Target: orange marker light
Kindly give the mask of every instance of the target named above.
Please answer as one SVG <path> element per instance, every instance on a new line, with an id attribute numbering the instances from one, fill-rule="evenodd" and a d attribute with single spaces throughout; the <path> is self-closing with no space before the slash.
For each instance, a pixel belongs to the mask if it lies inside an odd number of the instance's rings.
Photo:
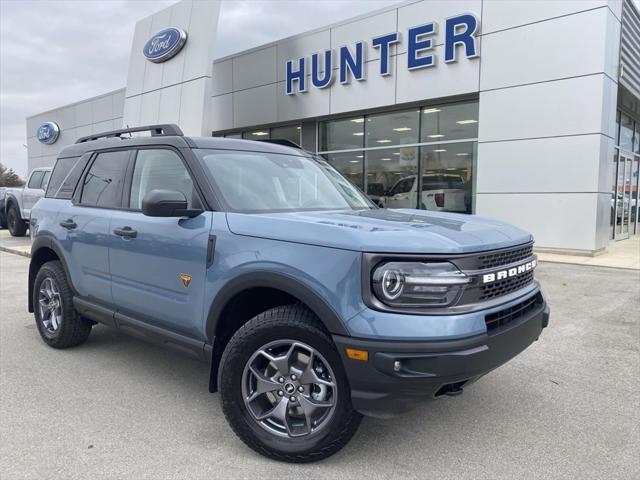
<path id="1" fill-rule="evenodd" d="M 368 357 L 369 357 L 368 351 L 364 350 L 354 349 L 350 348 L 346 348 L 346 353 L 348 358 L 353 360 L 364 361 L 368 361 Z"/>

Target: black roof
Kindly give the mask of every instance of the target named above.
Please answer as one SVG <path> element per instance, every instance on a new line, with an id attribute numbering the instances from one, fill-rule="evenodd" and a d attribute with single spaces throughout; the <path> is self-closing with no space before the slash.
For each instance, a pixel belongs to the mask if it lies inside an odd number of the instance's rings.
<path id="1" fill-rule="evenodd" d="M 238 139 L 211 137 L 200 137 L 184 136 L 180 128 L 172 124 L 166 125 L 155 125 L 110 131 L 79 138 L 76 143 L 64 148 L 58 156 L 59 158 L 80 156 L 88 152 L 99 150 L 122 147 L 151 146 L 172 146 L 178 148 L 194 148 L 232 150 L 287 154 L 291 155 L 306 156 L 310 154 L 301 149 L 280 144 L 285 142 L 275 141 L 269 142 Z M 130 134 L 149 131 L 152 136 L 132 136 Z"/>

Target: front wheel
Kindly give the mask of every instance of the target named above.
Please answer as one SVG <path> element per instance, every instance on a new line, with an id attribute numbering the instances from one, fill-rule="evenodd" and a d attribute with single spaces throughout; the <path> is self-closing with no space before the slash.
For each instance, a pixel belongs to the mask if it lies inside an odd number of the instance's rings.
<path id="1" fill-rule="evenodd" d="M 339 355 L 331 339 L 315 316 L 299 304 L 273 308 L 258 315 L 238 330 L 229 342 L 222 356 L 219 371 L 219 383 L 224 414 L 235 432 L 249 447 L 266 456 L 277 460 L 300 463 L 316 461 L 334 454 L 347 444 L 358 428 L 362 416 L 352 408 L 349 387 Z"/>

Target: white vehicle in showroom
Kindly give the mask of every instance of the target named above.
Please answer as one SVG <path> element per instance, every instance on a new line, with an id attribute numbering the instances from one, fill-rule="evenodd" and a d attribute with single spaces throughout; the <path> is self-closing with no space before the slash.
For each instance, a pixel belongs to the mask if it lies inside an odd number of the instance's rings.
<path id="1" fill-rule="evenodd" d="M 439 173 L 422 174 L 422 209 L 437 211 L 459 212 L 464 213 L 468 212 L 467 203 L 467 196 L 464 179 L 460 175 Z M 414 208 L 417 203 L 418 175 L 411 175 L 400 179 L 387 194 L 384 204 L 388 208 Z"/>

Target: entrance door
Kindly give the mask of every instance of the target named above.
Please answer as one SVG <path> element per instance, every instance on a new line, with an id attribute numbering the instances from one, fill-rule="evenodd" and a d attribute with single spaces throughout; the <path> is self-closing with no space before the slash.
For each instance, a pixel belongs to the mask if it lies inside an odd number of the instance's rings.
<path id="1" fill-rule="evenodd" d="M 631 215 L 632 211 L 632 201 L 633 159 L 621 150 L 618 155 L 615 161 L 616 177 L 616 184 L 613 192 L 612 205 L 612 215 L 614 223 L 614 239 L 617 240 L 627 239 L 633 227 L 632 219 Z"/>

